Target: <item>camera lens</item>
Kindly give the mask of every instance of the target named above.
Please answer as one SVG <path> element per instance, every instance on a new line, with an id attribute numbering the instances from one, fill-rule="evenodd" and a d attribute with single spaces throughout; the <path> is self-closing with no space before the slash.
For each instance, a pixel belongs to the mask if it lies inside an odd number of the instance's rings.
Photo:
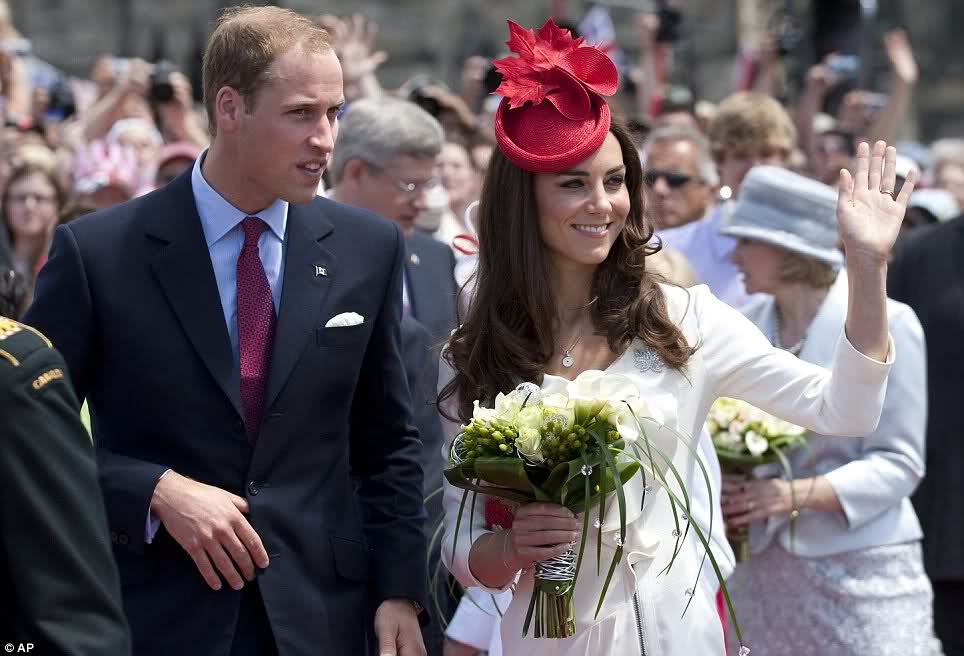
<path id="1" fill-rule="evenodd" d="M 157 62 L 152 71 L 150 77 L 150 87 L 149 96 L 152 101 L 160 103 L 171 102 L 174 98 L 174 90 L 170 80 L 172 73 L 176 70 L 174 66 L 168 62 Z"/>

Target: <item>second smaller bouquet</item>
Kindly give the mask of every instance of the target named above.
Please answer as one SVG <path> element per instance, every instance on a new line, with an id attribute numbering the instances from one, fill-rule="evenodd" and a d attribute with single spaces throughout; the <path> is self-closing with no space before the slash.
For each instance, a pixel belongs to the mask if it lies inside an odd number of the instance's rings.
<path id="1" fill-rule="evenodd" d="M 745 402 L 728 398 L 720 398 L 711 406 L 705 425 L 712 439 L 723 472 L 748 477 L 756 466 L 779 463 L 788 479 L 793 479 L 793 472 L 786 453 L 791 449 L 807 445 L 806 429 L 775 417 Z M 738 563 L 749 559 L 749 537 L 747 527 L 727 532 Z M 792 539 L 795 517 L 791 517 L 790 531 Z"/>

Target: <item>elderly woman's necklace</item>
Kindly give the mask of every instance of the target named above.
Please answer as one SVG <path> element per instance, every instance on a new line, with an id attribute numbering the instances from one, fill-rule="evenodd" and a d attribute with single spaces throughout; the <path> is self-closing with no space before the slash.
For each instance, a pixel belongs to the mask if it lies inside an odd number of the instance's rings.
<path id="1" fill-rule="evenodd" d="M 779 310 L 775 310 L 774 315 L 774 333 L 772 342 L 775 347 L 786 351 L 795 356 L 799 356 L 805 343 L 806 337 L 805 333 L 796 344 L 791 346 L 784 346 L 782 342 L 782 325 Z"/>

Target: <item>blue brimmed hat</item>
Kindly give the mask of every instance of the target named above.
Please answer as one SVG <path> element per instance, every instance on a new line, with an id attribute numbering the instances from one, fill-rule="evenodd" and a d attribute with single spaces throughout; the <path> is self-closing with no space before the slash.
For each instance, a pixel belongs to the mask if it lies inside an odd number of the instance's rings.
<path id="1" fill-rule="evenodd" d="M 735 238 L 757 240 L 815 259 L 835 267 L 841 266 L 845 260 L 838 246 L 839 236 L 836 216 L 837 192 L 829 186 L 786 169 L 770 166 L 757 166 L 750 170 L 743 182 L 733 211 L 723 219 L 720 230 L 724 234 Z"/>

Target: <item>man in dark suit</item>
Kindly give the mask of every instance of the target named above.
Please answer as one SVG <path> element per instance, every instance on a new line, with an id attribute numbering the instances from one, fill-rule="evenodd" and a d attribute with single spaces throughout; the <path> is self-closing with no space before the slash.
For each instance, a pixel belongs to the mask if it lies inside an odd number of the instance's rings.
<path id="1" fill-rule="evenodd" d="M 0 499 L 0 585 L 8 610 L 0 615 L 0 640 L 15 650 L 30 650 L 40 654 L 122 656 L 130 653 L 130 637 L 122 609 L 117 569 L 111 555 L 107 524 L 90 439 L 79 418 L 79 405 L 66 379 L 63 359 L 42 334 L 0 315 L 0 476 L 4 484 Z M 16 303 L 9 302 L 0 283 L 0 314 L 8 313 Z"/>
<path id="2" fill-rule="evenodd" d="M 407 246 L 403 292 L 404 312 L 414 317 L 427 328 L 436 348 L 449 337 L 456 321 L 456 288 L 454 276 L 455 259 L 451 248 L 414 228 L 416 218 L 427 206 L 427 195 L 437 188 L 436 164 L 443 144 L 443 131 L 437 120 L 413 103 L 395 98 L 364 99 L 351 104 L 343 118 L 339 140 L 332 162 L 332 176 L 335 182 L 331 197 L 350 205 L 366 209 L 397 223 L 405 234 Z"/>
<path id="3" fill-rule="evenodd" d="M 212 143 L 195 167 L 159 191 L 58 228 L 27 321 L 47 331 L 64 354 L 77 395 L 89 400 L 110 527 L 118 536 L 115 552 L 136 654 L 281 655 L 371 653 L 368 633 L 374 628 L 380 654 L 423 655 L 418 613 L 426 603 L 424 513 L 418 441 L 400 349 L 401 285 L 404 251 L 402 231 L 374 216 L 315 196 L 333 144 L 344 99 L 340 66 L 324 31 L 294 12 L 269 6 L 228 10 L 217 23 L 205 53 L 203 79 Z"/>
<path id="4" fill-rule="evenodd" d="M 933 585 L 935 629 L 948 656 L 964 656 L 964 625 L 961 621 L 964 598 L 964 497 L 959 491 L 964 474 L 964 406 L 962 399 L 964 383 L 964 216 L 947 223 L 911 231 L 899 242 L 889 270 L 888 289 L 890 296 L 911 306 L 922 323 L 927 348 L 928 390 L 927 473 L 912 500 L 922 525 L 925 567 Z"/>
<path id="5" fill-rule="evenodd" d="M 435 403 L 439 350 L 455 326 L 456 310 L 455 259 L 451 249 L 415 228 L 415 218 L 427 208 L 426 197 L 437 186 L 436 163 L 442 147 L 443 133 L 438 121 L 414 103 L 394 98 L 355 101 L 344 115 L 340 128 L 339 140 L 333 157 L 332 176 L 336 183 L 331 196 L 352 206 L 369 210 L 399 225 L 406 237 L 405 274 L 402 293 L 404 314 L 423 326 L 428 339 L 423 356 L 407 362 L 409 377 L 428 381 L 412 394 L 416 404 L 416 424 L 423 438 L 421 461 L 424 471 L 426 496 L 441 487 L 444 462 L 441 456 L 442 431 Z M 443 638 L 440 621 L 429 626 L 425 633 L 426 645 L 431 656 L 441 655 Z M 437 494 L 428 504 L 428 537 L 441 519 L 441 497 Z M 447 586 L 440 584 L 435 591 L 444 615 L 452 615 L 447 605 Z M 438 552 L 436 547 L 430 568 L 438 561 Z M 440 580 L 447 578 L 443 570 Z"/>
<path id="6" fill-rule="evenodd" d="M 440 492 L 444 460 L 440 457 L 444 436 L 439 414 L 436 409 L 437 385 L 439 362 L 427 329 L 418 321 L 409 316 L 404 316 L 401 323 L 402 350 L 409 387 L 412 394 L 414 413 L 414 424 L 418 429 L 423 445 L 421 460 L 424 472 L 423 491 L 428 519 L 425 526 L 425 535 L 430 544 L 442 519 L 442 497 Z M 455 607 L 449 608 L 449 594 L 447 571 L 440 563 L 440 544 L 435 544 L 428 562 L 428 578 L 436 584 L 429 587 L 429 610 L 450 617 Z M 438 620 L 423 626 L 423 637 L 428 655 L 441 654 L 443 648 L 442 617 Z"/>

